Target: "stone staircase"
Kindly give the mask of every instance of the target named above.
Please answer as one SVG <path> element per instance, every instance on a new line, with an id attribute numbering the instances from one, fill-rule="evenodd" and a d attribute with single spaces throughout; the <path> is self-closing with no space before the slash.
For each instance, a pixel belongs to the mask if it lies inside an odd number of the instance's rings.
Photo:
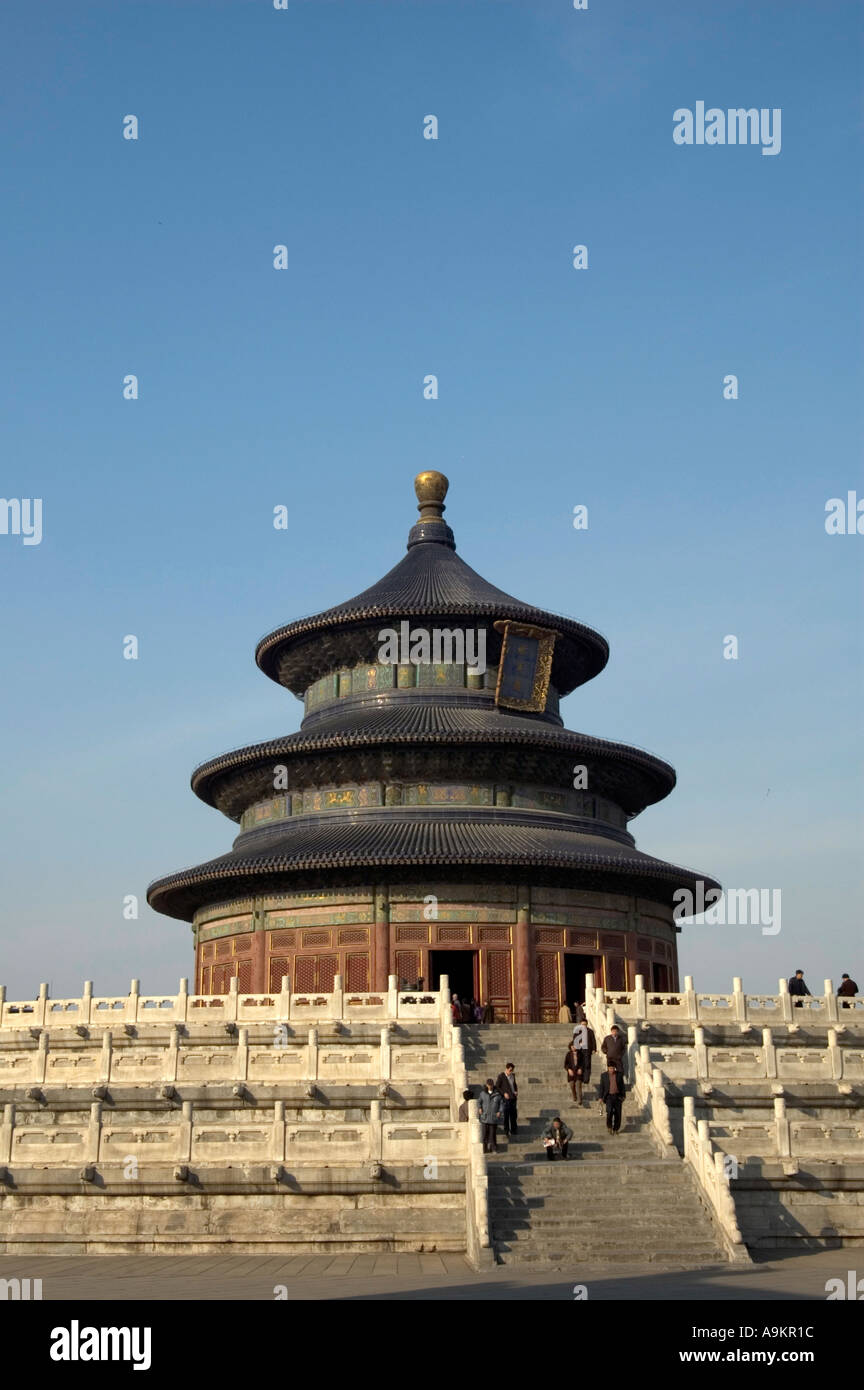
<path id="1" fill-rule="evenodd" d="M 629 1089 L 624 1103 L 621 1133 L 610 1135 L 597 1096 L 600 1067 L 596 1058 L 581 1109 L 572 1101 L 562 1064 L 572 1030 L 567 1024 L 463 1026 L 462 1035 L 469 1083 L 476 1093 L 488 1076 L 497 1077 L 508 1060 L 514 1063 L 520 1090 L 519 1134 L 507 1140 L 499 1128 L 499 1154 L 489 1158 L 489 1208 L 492 1238 L 499 1263 L 558 1264 L 575 1260 L 649 1262 L 688 1267 L 727 1262 L 712 1222 L 683 1163 L 661 1153 Z M 553 1116 L 560 1115 L 573 1131 L 569 1160 L 548 1162 L 541 1141 L 542 1130 Z"/>

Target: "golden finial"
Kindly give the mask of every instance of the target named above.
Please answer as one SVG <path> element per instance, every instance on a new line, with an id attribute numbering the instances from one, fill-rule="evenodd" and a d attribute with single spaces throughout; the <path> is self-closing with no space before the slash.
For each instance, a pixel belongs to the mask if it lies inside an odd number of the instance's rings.
<path id="1" fill-rule="evenodd" d="M 420 473 L 415 477 L 414 486 L 422 519 L 439 519 L 444 510 L 444 500 L 448 492 L 449 482 L 446 476 L 436 470 L 428 470 Z"/>
<path id="2" fill-rule="evenodd" d="M 424 543 L 434 543 L 455 550 L 455 543 L 451 529 L 443 519 L 444 501 L 450 484 L 446 476 L 436 470 L 426 470 L 416 475 L 414 484 L 420 518 L 409 533 L 408 548 Z"/>

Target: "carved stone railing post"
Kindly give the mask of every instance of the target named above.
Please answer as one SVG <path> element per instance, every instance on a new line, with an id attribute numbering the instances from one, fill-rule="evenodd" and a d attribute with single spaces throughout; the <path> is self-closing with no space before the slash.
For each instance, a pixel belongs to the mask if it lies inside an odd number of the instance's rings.
<path id="1" fill-rule="evenodd" d="M 764 1027 L 762 1031 L 762 1044 L 766 1079 L 776 1079 L 778 1074 L 777 1069 L 777 1057 L 776 1048 L 773 1041 L 773 1035 L 771 1027 Z"/>
<path id="2" fill-rule="evenodd" d="M 178 1026 L 174 1026 L 170 1029 L 168 1046 L 164 1053 L 162 1081 L 168 1083 L 177 1081 L 179 1065 L 179 1051 L 180 1035 Z"/>
<path id="3" fill-rule="evenodd" d="M 443 1048 L 448 1048 L 450 1044 L 452 1025 L 452 1017 L 449 984 L 449 979 L 448 975 L 442 975 L 439 980 L 438 1003 L 438 1018 L 440 1043 Z"/>
<path id="4" fill-rule="evenodd" d="M 839 1080 L 843 1078 L 843 1060 L 842 1051 L 838 1044 L 838 1032 L 836 1028 L 828 1028 L 827 1033 L 827 1041 L 832 1079 Z"/>
<path id="5" fill-rule="evenodd" d="M 34 1059 L 33 1076 L 33 1081 L 41 1086 L 46 1080 L 47 1074 L 49 1043 L 49 1034 L 47 1029 L 43 1029 L 39 1037 Z"/>
<path id="6" fill-rule="evenodd" d="M 590 1021 L 593 1016 L 593 1012 L 595 1004 L 595 995 L 594 974 L 591 972 L 585 974 L 585 995 L 584 1006 L 586 1017 Z"/>
<path id="7" fill-rule="evenodd" d="M 238 1041 L 235 1068 L 235 1081 L 246 1081 L 248 1077 L 249 1053 L 249 1028 L 241 1026 L 238 1031 Z"/>
<path id="8" fill-rule="evenodd" d="M 318 1079 L 318 1060 L 319 1048 L 317 1027 L 312 1026 L 308 1030 L 307 1041 L 306 1078 L 313 1081 Z"/>
<path id="9" fill-rule="evenodd" d="M 10 1102 L 4 1105 L 2 1126 L 0 1126 L 0 1162 L 7 1164 L 11 1163 L 12 1157 L 13 1136 L 15 1121 L 15 1104 Z"/>
<path id="10" fill-rule="evenodd" d="M 286 1158 L 286 1131 L 285 1104 L 284 1100 L 276 1100 L 274 1106 L 274 1115 L 271 1133 L 270 1157 L 280 1164 Z"/>
<path id="11" fill-rule="evenodd" d="M 381 1113 L 381 1100 L 371 1100 L 370 1105 L 368 1132 L 369 1158 L 374 1162 L 380 1162 L 383 1157 L 383 1127 Z"/>
<path id="12" fill-rule="evenodd" d="M 829 979 L 824 979 L 824 995 L 823 999 L 825 1010 L 825 1017 L 828 1022 L 838 1022 L 838 1007 L 837 998 L 834 988 L 833 981 Z"/>
<path id="13" fill-rule="evenodd" d="M 639 1055 L 639 1029 L 637 1024 L 628 1025 L 627 1030 L 627 1069 L 628 1075 L 633 1076 L 636 1068 Z"/>
<path id="14" fill-rule="evenodd" d="M 111 1081 L 111 1071 L 113 1052 L 113 1040 L 110 1028 L 105 1028 L 102 1033 L 98 1081 L 106 1085 Z"/>
<path id="15" fill-rule="evenodd" d="M 48 1000 L 48 983 L 40 983 L 37 1005 L 33 1022 L 44 1026 Z"/>
<path id="16" fill-rule="evenodd" d="M 92 1001 L 93 991 L 93 982 L 89 980 L 84 982 L 83 993 L 81 1001 L 80 1018 L 80 1022 L 85 1025 L 89 1024 L 91 1020 Z"/>
<path id="17" fill-rule="evenodd" d="M 102 1102 L 97 1101 L 90 1104 L 90 1114 L 85 1145 L 85 1163 L 95 1163 L 99 1161 L 101 1131 Z"/>
<path id="18" fill-rule="evenodd" d="M 290 978 L 287 974 L 282 977 L 276 1015 L 277 1021 L 289 1021 L 291 1014 L 291 989 Z"/>
<path id="19" fill-rule="evenodd" d="M 647 1004 L 644 975 L 637 974 L 634 981 L 635 985 L 633 1000 L 635 1012 L 635 1019 L 637 1023 L 647 1018 Z"/>
<path id="20" fill-rule="evenodd" d="M 140 989 L 140 981 L 137 979 L 132 979 L 124 1013 L 124 1021 L 131 1024 L 135 1024 L 137 1020 Z"/>
<path id="21" fill-rule="evenodd" d="M 226 1002 L 226 1008 L 224 1016 L 227 1021 L 237 1021 L 238 1015 L 239 993 L 239 980 L 237 975 L 230 977 L 229 984 L 229 990 Z"/>
<path id="22" fill-rule="evenodd" d="M 388 975 L 387 1004 L 387 1017 L 395 1021 L 398 1017 L 398 979 L 396 975 Z"/>
<path id="23" fill-rule="evenodd" d="M 6 985 L 0 985 L 0 1026 L 3 1023 L 6 1004 Z"/>
<path id="24" fill-rule="evenodd" d="M 696 1074 L 697 1079 L 702 1080 L 707 1079 L 709 1074 L 708 1051 L 705 1042 L 704 1026 L 698 1025 L 694 1029 L 694 1055 Z"/>
<path id="25" fill-rule="evenodd" d="M 684 988 L 683 992 L 686 1010 L 686 1017 L 688 1021 L 695 1022 L 698 1020 L 698 999 L 694 987 L 693 976 L 688 975 L 684 977 Z"/>
<path id="26" fill-rule="evenodd" d="M 792 1001 L 788 987 L 788 982 L 785 978 L 781 978 L 778 983 L 778 989 L 781 1017 L 784 1023 L 791 1024 L 792 1020 Z"/>
<path id="27" fill-rule="evenodd" d="M 784 1097 L 778 1095 L 774 1100 L 775 1130 L 778 1155 L 782 1158 L 791 1157 L 791 1138 L 790 1125 L 786 1113 L 786 1102 Z"/>
<path id="28" fill-rule="evenodd" d="M 331 1008 L 330 1015 L 333 1020 L 341 1020 L 344 1015 L 344 997 L 343 976 L 337 973 L 334 978 L 333 989 L 331 996 Z"/>
<path id="29" fill-rule="evenodd" d="M 178 1162 L 188 1164 L 192 1157 L 193 1131 L 193 1102 L 185 1099 L 182 1103 L 181 1113 L 178 1123 L 178 1131 L 176 1147 L 176 1157 Z"/>
<path id="30" fill-rule="evenodd" d="M 392 1073 L 391 1040 L 390 1026 L 386 1024 L 380 1029 L 380 1039 L 379 1076 L 382 1081 L 390 1080 Z"/>
<path id="31" fill-rule="evenodd" d="M 182 977 L 179 982 L 179 989 L 177 998 L 175 1004 L 175 1018 L 182 1023 L 186 1023 L 188 1019 L 188 997 L 189 999 L 188 977 Z"/>
<path id="32" fill-rule="evenodd" d="M 651 1081 L 651 1110 L 654 1127 L 663 1143 L 671 1146 L 673 1142 L 668 1105 L 666 1099 L 664 1077 L 660 1068 L 654 1067 L 650 1071 Z"/>
<path id="33" fill-rule="evenodd" d="M 733 1008 L 734 1018 L 737 1023 L 742 1024 L 746 1022 L 747 1013 L 746 1004 L 746 997 L 743 991 L 742 981 L 742 977 L 733 977 Z"/>

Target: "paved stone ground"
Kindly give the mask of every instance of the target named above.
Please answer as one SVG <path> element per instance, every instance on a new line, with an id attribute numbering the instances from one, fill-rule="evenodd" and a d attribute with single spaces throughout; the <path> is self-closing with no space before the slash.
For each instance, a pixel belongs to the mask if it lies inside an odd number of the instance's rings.
<path id="1" fill-rule="evenodd" d="M 777 1258 L 742 1267 L 727 1265 L 685 1270 L 643 1265 L 600 1266 L 575 1261 L 565 1269 L 520 1271 L 504 1266 L 477 1275 L 460 1255 L 415 1254 L 271 1257 L 220 1256 L 0 1257 L 0 1278 L 42 1278 L 44 1300 L 274 1300 L 274 1285 L 286 1284 L 288 1300 L 573 1300 L 573 1284 L 586 1284 L 589 1300 L 825 1300 L 825 1282 L 861 1265 L 861 1249 L 849 1249 Z"/>

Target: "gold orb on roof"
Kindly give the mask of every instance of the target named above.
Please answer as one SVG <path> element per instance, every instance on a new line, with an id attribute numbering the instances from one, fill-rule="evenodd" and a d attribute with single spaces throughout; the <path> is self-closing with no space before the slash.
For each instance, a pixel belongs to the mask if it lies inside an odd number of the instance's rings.
<path id="1" fill-rule="evenodd" d="M 415 491 L 420 507 L 432 504 L 442 505 L 446 496 L 449 486 L 449 481 L 446 476 L 436 470 L 429 470 L 419 473 L 416 477 L 414 483 Z"/>

